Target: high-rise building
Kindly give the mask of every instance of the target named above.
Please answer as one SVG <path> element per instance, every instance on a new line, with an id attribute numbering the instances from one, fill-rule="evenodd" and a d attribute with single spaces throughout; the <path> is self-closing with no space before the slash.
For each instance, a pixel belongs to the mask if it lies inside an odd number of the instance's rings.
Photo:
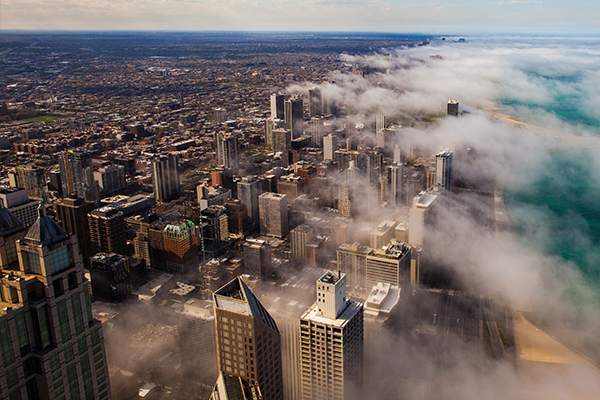
<path id="1" fill-rule="evenodd" d="M 353 212 L 352 205 L 351 196 L 351 192 L 347 186 L 338 186 L 338 210 L 341 215 L 345 217 L 351 217 Z"/>
<path id="2" fill-rule="evenodd" d="M 274 134 L 275 129 L 285 129 L 285 123 L 283 119 L 271 118 L 267 118 L 265 121 L 265 143 L 270 146 L 273 146 Z"/>
<path id="3" fill-rule="evenodd" d="M 432 210 L 439 194 L 437 191 L 422 192 L 416 197 L 414 203 L 409 211 L 409 239 L 408 241 L 411 246 L 423 246 L 425 243 L 425 231 L 430 222 L 432 215 Z"/>
<path id="4" fill-rule="evenodd" d="M 184 377 L 201 384 L 206 387 L 211 387 L 215 382 L 218 376 L 217 357 L 215 335 L 215 323 L 212 302 L 204 300 L 193 299 L 184 303 L 182 308 L 178 310 L 176 316 L 178 341 L 179 345 L 181 361 L 181 366 L 183 371 Z"/>
<path id="5" fill-rule="evenodd" d="M 46 175 L 46 171 L 42 168 L 32 165 L 28 165 L 26 166 L 16 167 L 14 174 L 14 183 L 11 179 L 11 186 L 26 189 L 30 196 L 44 201 L 48 201 L 48 187 Z M 9 172 L 9 179 L 12 176 Z"/>
<path id="6" fill-rule="evenodd" d="M 275 119 L 284 120 L 284 96 L 281 94 L 271 94 L 270 100 L 271 112 L 271 118 Z"/>
<path id="7" fill-rule="evenodd" d="M 330 134 L 323 138 L 323 159 L 326 160 L 333 160 L 333 156 L 335 149 L 333 136 Z"/>
<path id="8" fill-rule="evenodd" d="M 5 207 L 19 219 L 20 219 L 24 226 L 28 227 L 34 224 L 38 217 L 38 208 L 41 203 L 41 200 L 35 200 L 29 199 L 27 190 L 7 187 L 0 187 L 0 203 Z"/>
<path id="9" fill-rule="evenodd" d="M 458 116 L 459 112 L 459 104 L 458 100 L 454 99 L 450 99 L 447 104 L 447 115 L 452 116 Z"/>
<path id="10" fill-rule="evenodd" d="M 354 287 L 366 287 L 366 258 L 372 249 L 368 247 L 362 246 L 357 241 L 353 244 L 341 244 L 337 249 L 337 265 L 340 270 L 347 275 L 348 280 L 348 284 Z"/>
<path id="11" fill-rule="evenodd" d="M 282 238 L 288 233 L 288 208 L 287 196 L 283 194 L 267 192 L 260 195 L 259 200 L 260 233 L 264 235 Z"/>
<path id="12" fill-rule="evenodd" d="M 105 206 L 88 213 L 89 234 L 92 248 L 92 255 L 100 252 L 109 253 L 115 253 L 121 255 L 129 255 L 129 251 L 127 247 L 126 236 L 126 223 L 122 212 L 110 206 Z"/>
<path id="13" fill-rule="evenodd" d="M 82 255 L 84 266 L 89 269 L 90 261 L 90 257 L 93 255 L 90 237 L 88 214 L 94 210 L 94 203 L 88 202 L 81 198 L 63 198 L 60 203 L 55 204 L 55 210 L 58 221 L 69 235 L 76 235 L 79 246 L 79 250 Z"/>
<path id="14" fill-rule="evenodd" d="M 109 166 L 100 168 L 94 171 L 94 178 L 97 182 L 103 196 L 112 196 L 121 192 L 126 188 L 125 167 L 121 165 L 111 165 Z"/>
<path id="15" fill-rule="evenodd" d="M 311 144 L 316 147 L 323 147 L 324 127 L 323 119 L 320 117 L 312 117 L 310 123 L 311 121 Z"/>
<path id="16" fill-rule="evenodd" d="M 284 101 L 284 110 L 285 128 L 292 132 L 293 139 L 302 133 L 303 115 L 303 111 L 302 98 L 296 96 Z"/>
<path id="17" fill-rule="evenodd" d="M 226 201 L 225 206 L 227 210 L 228 221 L 229 225 L 229 232 L 236 235 L 245 235 L 248 231 L 248 219 L 247 206 L 238 199 L 230 199 Z"/>
<path id="18" fill-rule="evenodd" d="M 293 260 L 298 260 L 303 262 L 305 259 L 305 246 L 314 235 L 313 229 L 309 226 L 305 224 L 301 224 L 295 228 L 290 231 L 291 256 Z"/>
<path id="19" fill-rule="evenodd" d="M 59 154 L 59 164 L 61 176 L 63 196 L 72 195 L 83 198 L 87 201 L 91 201 L 98 204 L 99 200 L 99 190 L 93 175 L 92 156 L 91 152 L 83 150 L 65 150 Z"/>
<path id="20" fill-rule="evenodd" d="M 227 374 L 221 372 L 214 386 L 209 400 L 262 400 L 263 398 L 259 385 L 256 382 L 236 376 Z"/>
<path id="21" fill-rule="evenodd" d="M 227 121 L 228 119 L 228 114 L 226 109 L 222 108 L 218 107 L 220 108 L 215 108 L 213 111 L 213 119 L 215 123 L 222 123 Z"/>
<path id="22" fill-rule="evenodd" d="M 323 111 L 322 97 L 320 89 L 316 88 L 312 88 L 308 90 L 309 98 L 309 117 L 317 117 L 322 115 Z"/>
<path id="23" fill-rule="evenodd" d="M 346 299 L 346 275 L 339 272 L 328 271 L 317 282 L 317 301 L 300 317 L 300 332 L 301 398 L 305 400 L 326 400 L 361 399 L 363 376 L 363 347 L 364 343 L 363 304 Z"/>
<path id="24" fill-rule="evenodd" d="M 201 225 L 202 233 L 203 245 L 211 244 L 214 247 L 218 248 L 224 245 L 229 239 L 229 228 L 227 210 L 224 206 L 211 206 L 201 211 L 202 227 Z"/>
<path id="25" fill-rule="evenodd" d="M 452 178 L 452 165 L 453 153 L 449 149 L 445 148 L 437 153 L 436 158 L 436 167 L 435 184 L 440 186 L 447 190 L 451 190 Z"/>
<path id="26" fill-rule="evenodd" d="M 391 239 L 395 237 L 395 229 L 397 222 L 392 220 L 388 220 L 380 223 L 372 228 L 369 233 L 370 243 L 370 248 L 380 248 L 388 244 Z"/>
<path id="27" fill-rule="evenodd" d="M 392 207 L 398 207 L 404 204 L 403 193 L 403 166 L 395 163 L 388 167 L 388 184 L 389 182 L 388 204 Z"/>
<path id="28" fill-rule="evenodd" d="M 387 283 L 397 286 L 406 286 L 411 283 L 411 248 L 404 243 L 393 240 L 386 246 L 373 249 L 367 254 L 365 271 L 366 277 L 366 287 L 372 287 L 380 283 Z"/>
<path id="29" fill-rule="evenodd" d="M 247 208 L 249 229 L 254 230 L 259 224 L 259 195 L 263 193 L 262 186 L 262 182 L 254 176 L 245 176 L 237 184 L 237 197 Z"/>
<path id="30" fill-rule="evenodd" d="M 238 146 L 237 137 L 233 134 L 225 134 L 218 132 L 216 136 L 217 138 L 217 163 L 230 170 L 232 174 L 237 174 L 239 171 Z"/>
<path id="31" fill-rule="evenodd" d="M 272 263 L 271 252 L 271 246 L 264 240 L 248 238 L 244 244 L 244 259 L 245 273 L 254 278 L 260 280 L 268 276 L 271 272 Z"/>
<path id="32" fill-rule="evenodd" d="M 292 135 L 291 130 L 285 129 L 280 128 L 273 131 L 273 151 L 278 152 L 287 153 L 291 148 L 291 141 Z"/>
<path id="33" fill-rule="evenodd" d="M 131 294 L 129 257 L 112 253 L 98 253 L 91 257 L 91 261 L 90 272 L 93 297 L 109 301 L 121 301 Z"/>
<path id="34" fill-rule="evenodd" d="M 66 231 L 44 213 L 41 207 L 38 219 L 25 235 L 15 241 L 23 232 L 23 225 L 3 207 L 0 211 L 0 268 L 2 275 L 0 282 L 0 356 L 1 397 L 8 399 L 39 399 L 44 400 L 65 398 L 110 399 L 111 395 L 101 322 L 92 318 L 90 296 L 81 258 L 77 251 L 77 239 L 74 235 L 68 236 Z"/>
<path id="35" fill-rule="evenodd" d="M 231 190 L 220 187 L 210 186 L 203 183 L 196 187 L 197 197 L 198 202 L 200 206 L 200 211 L 210 206 L 217 205 L 221 206 L 225 204 L 227 200 L 231 199 Z"/>
<path id="36" fill-rule="evenodd" d="M 377 133 L 384 129 L 385 129 L 385 115 L 381 114 L 377 114 L 376 117 L 376 127 L 375 132 Z"/>
<path id="37" fill-rule="evenodd" d="M 275 322 L 271 316 L 243 281 L 238 277 L 213 293 L 213 299 L 217 349 L 219 370 L 226 375 L 233 375 L 252 382 L 258 382 L 264 400 L 280 400 L 283 396 L 282 377 L 281 340 L 279 331 Z"/>
<path id="38" fill-rule="evenodd" d="M 179 196 L 179 190 L 180 186 L 177 162 L 177 156 L 173 154 L 166 155 L 163 155 L 152 161 L 152 170 L 153 178 L 154 194 L 156 201 L 163 202 L 167 202 L 176 198 Z"/>
<path id="39" fill-rule="evenodd" d="M 198 228 L 192 221 L 186 220 L 170 223 L 165 226 L 163 232 L 163 237 L 166 266 L 166 270 L 170 272 L 181 273 L 187 272 L 198 267 L 200 262 L 198 243 L 198 237 L 199 235 Z"/>
<path id="40" fill-rule="evenodd" d="M 285 194 L 287 196 L 288 204 L 291 207 L 293 200 L 304 193 L 306 181 L 298 175 L 290 174 L 280 177 L 277 183 L 277 192 L 281 194 Z"/>

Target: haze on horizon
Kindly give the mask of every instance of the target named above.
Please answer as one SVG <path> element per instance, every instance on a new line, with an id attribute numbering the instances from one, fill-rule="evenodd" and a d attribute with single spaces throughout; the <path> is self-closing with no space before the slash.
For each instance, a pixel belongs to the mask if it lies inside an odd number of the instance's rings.
<path id="1" fill-rule="evenodd" d="M 575 0 L 569 3 L 558 0 L 518 0 L 458 1 L 450 3 L 436 1 L 418 2 L 411 0 L 313 0 L 299 1 L 279 0 L 226 0 L 215 2 L 200 0 L 167 1 L 163 0 L 137 0 L 133 1 L 109 0 L 3 0 L 0 4 L 0 30 L 156 30 L 179 31 L 231 30 L 336 31 L 374 31 L 440 33 L 493 31 L 528 33 L 554 33 L 558 32 L 584 34 L 600 32 L 597 17 L 600 13 L 600 3 L 593 0 Z"/>

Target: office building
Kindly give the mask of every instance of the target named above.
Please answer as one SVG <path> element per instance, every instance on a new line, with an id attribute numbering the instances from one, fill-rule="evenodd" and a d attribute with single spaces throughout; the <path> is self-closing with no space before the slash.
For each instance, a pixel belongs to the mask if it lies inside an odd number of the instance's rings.
<path id="1" fill-rule="evenodd" d="M 227 214 L 230 234 L 239 235 L 245 235 L 248 231 L 248 219 L 247 206 L 238 199 L 230 199 L 225 202 L 225 206 L 227 210 Z"/>
<path id="2" fill-rule="evenodd" d="M 261 400 L 263 399 L 259 385 L 256 382 L 233 375 L 227 374 L 221 372 L 214 386 L 209 400 Z"/>
<path id="3" fill-rule="evenodd" d="M 372 249 L 367 255 L 365 273 L 366 287 L 372 287 L 380 283 L 388 283 L 392 285 L 404 287 L 411 283 L 411 248 L 404 243 L 393 240 L 388 245 L 378 248 Z"/>
<path id="4" fill-rule="evenodd" d="M 92 254 L 103 252 L 106 253 L 115 253 L 121 255 L 129 255 L 129 250 L 127 246 L 126 235 L 126 225 L 123 213 L 110 206 L 105 206 L 88 213 L 88 219 L 89 233 L 92 249 Z"/>
<path id="5" fill-rule="evenodd" d="M 248 238 L 244 244 L 244 259 L 245 273 L 250 276 L 259 280 L 270 277 L 272 267 L 271 246 L 264 240 Z"/>
<path id="6" fill-rule="evenodd" d="M 163 238 L 165 257 L 165 267 L 167 272 L 181 273 L 185 273 L 198 267 L 200 263 L 199 249 L 198 245 L 199 229 L 192 221 L 186 220 L 182 220 L 177 222 L 173 222 L 166 225 L 163 230 Z"/>
<path id="7" fill-rule="evenodd" d="M 314 234 L 313 230 L 309 225 L 303 224 L 298 226 L 290 231 L 291 256 L 293 260 L 297 260 L 304 263 L 306 256 L 306 244 L 313 238 Z"/>
<path id="8" fill-rule="evenodd" d="M 310 123 L 311 121 L 311 145 L 318 147 L 323 147 L 324 127 L 323 119 L 320 117 L 312 117 Z"/>
<path id="9" fill-rule="evenodd" d="M 317 301 L 300 317 L 301 398 L 305 400 L 326 400 L 361 399 L 363 376 L 363 348 L 364 344 L 363 305 L 346 298 L 346 275 L 339 272 L 328 271 L 317 282 Z"/>
<path id="10" fill-rule="evenodd" d="M 309 118 L 317 117 L 321 116 L 323 112 L 322 96 L 320 89 L 316 88 L 312 88 L 308 90 L 309 98 Z"/>
<path id="11" fill-rule="evenodd" d="M 180 184 L 179 179 L 177 161 L 177 157 L 173 154 L 169 154 L 158 157 L 152 161 L 152 169 L 154 192 L 155 199 L 159 202 L 167 202 L 171 200 L 176 199 L 179 195 Z"/>
<path id="12" fill-rule="evenodd" d="M 450 99 L 447 103 L 447 115 L 452 116 L 458 116 L 459 112 L 459 102 L 455 99 Z"/>
<path id="13" fill-rule="evenodd" d="M 391 239 L 395 237 L 395 232 L 394 228 L 396 227 L 397 223 L 396 221 L 390 221 L 384 221 L 380 223 L 376 226 L 371 229 L 369 233 L 370 243 L 370 248 L 380 248 L 388 244 Z"/>
<path id="14" fill-rule="evenodd" d="M 0 201 L 3 207 L 5 207 L 21 221 L 26 228 L 34 224 L 38 217 L 38 209 L 41 202 L 40 200 L 33 200 L 29 199 L 27 190 L 7 187 L 0 187 Z"/>
<path id="15" fill-rule="evenodd" d="M 42 168 L 32 165 L 28 165 L 26 166 L 16 167 L 13 175 L 9 171 L 9 178 L 11 186 L 24 189 L 28 191 L 30 197 L 36 198 L 44 201 L 48 201 L 48 187 L 46 175 L 46 171 Z"/>
<path id="16" fill-rule="evenodd" d="M 126 189 L 125 167 L 121 165 L 112 165 L 99 168 L 94 172 L 94 178 L 98 184 L 100 191 L 103 196 L 112 196 L 121 192 Z"/>
<path id="17" fill-rule="evenodd" d="M 55 204 L 55 209 L 57 220 L 67 232 L 70 235 L 74 235 L 78 238 L 79 249 L 85 267 L 89 268 L 90 262 L 89 258 L 93 255 L 89 228 L 88 214 L 94 210 L 94 203 L 88 202 L 81 198 L 63 198 L 60 202 Z"/>
<path id="18" fill-rule="evenodd" d="M 335 144 L 333 136 L 330 134 L 323 138 L 323 159 L 326 160 L 333 160 L 333 157 L 335 149 Z"/>
<path id="19" fill-rule="evenodd" d="M 292 148 L 291 144 L 291 140 L 292 136 L 291 130 L 279 128 L 273 131 L 273 151 L 277 153 L 278 152 L 287 153 Z"/>
<path id="20" fill-rule="evenodd" d="M 292 205 L 293 200 L 303 194 L 305 190 L 305 186 L 306 180 L 294 174 L 290 174 L 280 177 L 277 183 L 277 192 L 281 194 L 285 194 L 287 197 L 289 207 Z"/>
<path id="21" fill-rule="evenodd" d="M 232 174 L 238 174 L 239 170 L 238 145 L 237 137 L 233 134 L 225 134 L 218 132 L 216 136 L 217 144 L 217 163 L 227 169 L 229 169 Z"/>
<path id="22" fill-rule="evenodd" d="M 296 96 L 284 101 L 284 111 L 285 129 L 286 129 L 292 132 L 292 137 L 295 138 L 301 134 L 303 130 L 303 109 L 302 98 Z"/>
<path id="23" fill-rule="evenodd" d="M 229 239 L 229 227 L 227 213 L 227 209 L 223 206 L 211 206 L 201 211 L 201 233 L 204 247 L 209 244 L 217 248 L 222 247 Z"/>
<path id="24" fill-rule="evenodd" d="M 197 195 L 197 199 L 200 206 L 200 210 L 204 210 L 206 208 L 210 206 L 216 205 L 223 206 L 231 197 L 231 190 L 220 187 L 210 186 L 204 183 L 196 186 Z"/>
<path id="25" fill-rule="evenodd" d="M 59 163 L 62 187 L 62 192 L 65 197 L 69 195 L 83 198 L 87 201 L 91 201 L 98 205 L 99 199 L 99 189 L 93 175 L 92 157 L 92 153 L 88 151 L 76 149 L 77 150 L 65 150 L 59 154 Z"/>
<path id="26" fill-rule="evenodd" d="M 352 217 L 353 212 L 350 189 L 345 186 L 339 186 L 338 189 L 338 199 L 337 197 L 338 206 L 337 208 L 340 214 L 345 217 Z"/>
<path id="27" fill-rule="evenodd" d="M 270 98 L 271 116 L 272 119 L 277 119 L 284 120 L 284 95 L 280 94 L 271 94 Z"/>
<path id="28" fill-rule="evenodd" d="M 271 118 L 267 118 L 265 121 L 265 143 L 270 146 L 273 146 L 274 134 L 275 129 L 285 129 L 285 122 L 283 119 Z"/>
<path id="29" fill-rule="evenodd" d="M 259 224 L 259 197 L 263 192 L 262 185 L 262 181 L 253 176 L 245 176 L 237 184 L 237 197 L 247 208 L 249 230 L 254 230 Z"/>
<path id="30" fill-rule="evenodd" d="M 215 333 L 215 324 L 212 301 L 192 299 L 183 304 L 182 308 L 176 311 L 177 334 L 183 374 L 185 378 L 198 383 L 206 387 L 212 387 L 218 376 L 218 372 Z"/>
<path id="31" fill-rule="evenodd" d="M 438 196 L 440 192 L 434 190 L 426 192 L 423 192 L 418 195 L 409 211 L 409 238 L 408 243 L 412 246 L 424 246 L 427 226 L 429 225 L 433 216 L 433 210 Z"/>
<path id="32" fill-rule="evenodd" d="M 215 123 L 223 123 L 227 121 L 228 119 L 228 114 L 226 109 L 222 108 L 218 107 L 220 108 L 215 108 L 213 111 L 213 119 Z"/>
<path id="33" fill-rule="evenodd" d="M 337 265 L 341 272 L 345 273 L 347 277 L 349 285 L 353 287 L 366 287 L 366 258 L 372 249 L 361 245 L 357 242 L 353 244 L 342 243 L 337 249 Z"/>
<path id="34" fill-rule="evenodd" d="M 286 236 L 288 232 L 288 215 L 287 206 L 288 208 L 287 196 L 283 194 L 267 192 L 260 195 L 259 198 L 259 207 L 260 231 L 262 235 L 272 236 L 282 238 Z"/>
<path id="35" fill-rule="evenodd" d="M 375 132 L 378 133 L 384 129 L 385 129 L 385 116 L 382 114 L 376 114 L 376 121 L 375 125 L 376 127 Z"/>
<path id="36" fill-rule="evenodd" d="M 435 184 L 440 186 L 447 190 L 451 190 L 452 178 L 452 166 L 453 152 L 446 148 L 445 148 L 436 154 L 436 163 L 435 180 Z"/>
<path id="37" fill-rule="evenodd" d="M 275 322 L 271 316 L 243 281 L 238 277 L 216 291 L 213 296 L 218 363 L 219 369 L 223 374 L 236 376 L 251 382 L 258 382 L 264 400 L 280 400 L 283 396 L 282 377 L 281 340 L 279 331 Z"/>
<path id="38" fill-rule="evenodd" d="M 404 204 L 403 193 L 403 166 L 395 163 L 388 167 L 388 191 L 387 202 L 390 207 L 399 207 Z"/>
<path id="39" fill-rule="evenodd" d="M 91 278 L 92 292 L 95 299 L 99 299 L 107 301 L 121 301 L 127 298 L 131 293 L 130 272 L 129 257 L 112 253 L 98 253 L 91 257 L 90 274 Z"/>
<path id="40" fill-rule="evenodd" d="M 2 277 L 0 281 L 0 342 L 1 346 L 0 369 L 2 399 L 38 399 L 45 400 L 65 398 L 110 400 L 111 395 L 106 357 L 101 323 L 92 317 L 90 296 L 81 258 L 77 251 L 77 238 L 73 235 L 69 236 L 65 230 L 45 214 L 44 209 L 40 207 L 38 219 L 22 237 L 23 227 L 19 220 L 3 207 L 0 211 L 0 256 Z"/>

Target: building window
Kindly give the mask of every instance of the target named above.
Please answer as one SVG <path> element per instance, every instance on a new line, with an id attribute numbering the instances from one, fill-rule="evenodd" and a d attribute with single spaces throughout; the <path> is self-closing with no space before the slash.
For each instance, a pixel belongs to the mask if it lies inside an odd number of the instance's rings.
<path id="1" fill-rule="evenodd" d="M 40 259 L 38 254 L 36 253 L 29 253 L 28 251 L 27 255 L 30 271 L 35 274 L 42 274 Z"/>

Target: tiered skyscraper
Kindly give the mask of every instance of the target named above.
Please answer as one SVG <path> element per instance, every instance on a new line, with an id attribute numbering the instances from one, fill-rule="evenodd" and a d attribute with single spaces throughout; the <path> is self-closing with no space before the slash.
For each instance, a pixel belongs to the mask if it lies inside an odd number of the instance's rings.
<path id="1" fill-rule="evenodd" d="M 280 400 L 283 396 L 281 350 L 281 340 L 279 331 L 275 322 L 271 316 L 246 285 L 241 278 L 236 278 L 215 292 L 213 296 L 218 360 L 219 370 L 225 375 L 233 375 L 250 382 L 257 382 L 264 400 Z"/>
<path id="2" fill-rule="evenodd" d="M 328 271 L 317 282 L 317 300 L 304 314 L 300 319 L 301 398 L 305 400 L 327 400 L 360 399 L 363 379 L 363 347 L 364 341 L 363 304 L 346 299 L 346 275 L 339 272 Z"/>
<path id="3" fill-rule="evenodd" d="M 7 210 L 0 208 L 0 267 L 2 274 L 0 282 L 0 386 L 2 399 L 110 399 L 111 395 L 101 322 L 93 320 L 88 285 L 84 277 L 82 260 L 77 249 L 77 238 L 73 235 L 69 236 L 64 229 L 45 214 L 42 208 L 35 224 L 25 233 L 22 223 Z"/>

